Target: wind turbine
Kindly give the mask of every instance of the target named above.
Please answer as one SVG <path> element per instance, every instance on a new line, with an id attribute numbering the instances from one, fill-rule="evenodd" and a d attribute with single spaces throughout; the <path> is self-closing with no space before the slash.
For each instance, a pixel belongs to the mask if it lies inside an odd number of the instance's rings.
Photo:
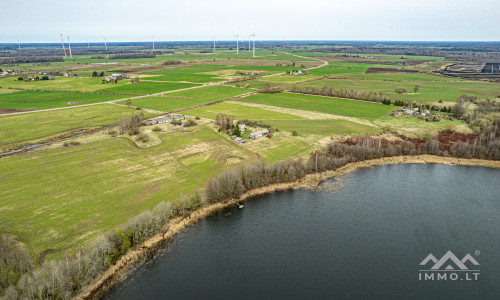
<path id="1" fill-rule="evenodd" d="M 72 54 L 70 42 L 69 35 L 68 37 L 68 46 L 69 48 L 70 58 L 72 58 Z"/>
<path id="2" fill-rule="evenodd" d="M 251 38 L 252 36 L 249 29 L 248 44 L 249 42 L 248 51 L 251 52 Z"/>
<path id="3" fill-rule="evenodd" d="M 254 31 L 253 35 L 250 36 L 253 37 L 253 56 L 255 59 L 255 35 L 256 37 L 255 30 L 255 25 L 254 27 Z"/>
<path id="4" fill-rule="evenodd" d="M 105 50 L 108 51 L 107 44 L 107 38 L 106 37 L 104 38 Z"/>
<path id="5" fill-rule="evenodd" d="M 67 56 L 67 55 L 65 47 L 62 33 L 59 35 L 61 35 L 61 39 L 64 52 L 64 56 L 65 54 L 64 58 L 68 57 Z"/>
<path id="6" fill-rule="evenodd" d="M 236 37 L 237 47 L 237 56 L 239 53 L 239 34 L 238 34 L 233 37 Z"/>
<path id="7" fill-rule="evenodd" d="M 88 45 L 88 48 L 90 48 L 89 44 L 89 40 L 87 41 Z"/>
<path id="8" fill-rule="evenodd" d="M 152 36 L 153 44 L 153 52 L 155 49 L 155 45 L 154 36 Z"/>
<path id="9" fill-rule="evenodd" d="M 18 39 L 18 44 L 19 50 L 21 50 L 20 41 Z"/>
<path id="10" fill-rule="evenodd" d="M 212 39 L 213 37 L 213 51 L 215 54 L 215 38 L 217 37 L 213 36 Z"/>

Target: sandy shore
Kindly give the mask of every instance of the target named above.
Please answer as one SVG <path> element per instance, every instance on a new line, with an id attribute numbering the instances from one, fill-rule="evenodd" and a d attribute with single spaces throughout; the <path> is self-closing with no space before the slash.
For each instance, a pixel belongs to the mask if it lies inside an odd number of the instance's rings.
<path id="1" fill-rule="evenodd" d="M 121 278 L 122 278 L 128 267 L 132 266 L 134 262 L 155 252 L 164 242 L 169 240 L 186 227 L 196 223 L 200 220 L 225 208 L 235 205 L 234 200 L 223 203 L 218 203 L 209 205 L 201 208 L 191 213 L 188 217 L 175 219 L 170 221 L 167 231 L 156 235 L 144 242 L 141 246 L 129 251 L 123 256 L 98 279 L 85 290 L 73 299 L 94 299 L 99 297 Z M 421 155 L 417 156 L 406 156 L 390 157 L 365 161 L 361 162 L 351 163 L 334 171 L 328 171 L 321 173 L 311 174 L 295 182 L 288 183 L 276 184 L 246 192 L 240 199 L 234 199 L 239 203 L 252 197 L 276 191 L 315 187 L 326 178 L 341 176 L 360 169 L 379 166 L 398 164 L 402 163 L 407 164 L 439 164 L 488 167 L 493 168 L 500 168 L 500 161 L 494 161 L 475 159 L 460 159 L 456 158 L 427 155 Z"/>

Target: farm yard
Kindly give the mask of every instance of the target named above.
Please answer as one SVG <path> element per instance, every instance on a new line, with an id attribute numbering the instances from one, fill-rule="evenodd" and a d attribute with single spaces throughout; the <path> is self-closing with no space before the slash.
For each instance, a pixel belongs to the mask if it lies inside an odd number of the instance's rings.
<path id="1" fill-rule="evenodd" d="M 15 63 L 8 65 L 9 69 L 18 70 L 19 74 L 0 77 L 0 233 L 7 233 L 23 244 L 35 259 L 45 255 L 46 260 L 59 259 L 88 244 L 98 235 L 114 230 L 131 218 L 163 201 L 175 203 L 193 195 L 196 189 L 203 189 L 211 177 L 229 168 L 237 168 L 257 161 L 274 162 L 290 159 L 305 159 L 328 142 L 341 141 L 353 136 L 366 134 L 395 140 L 412 139 L 426 141 L 444 131 L 467 135 L 476 134 L 480 129 L 452 116 L 452 112 L 440 113 L 437 121 L 400 114 L 403 107 L 393 105 L 395 100 L 404 100 L 419 105 L 454 106 L 460 96 L 467 94 L 493 103 L 500 98 L 500 86 L 495 82 L 466 80 L 440 75 L 433 71 L 451 62 L 442 56 L 341 53 L 321 53 L 322 47 L 300 47 L 289 49 L 280 45 L 257 50 L 255 59 L 253 53 L 241 48 L 238 55 L 232 47 L 217 48 L 214 54 L 210 45 L 163 48 L 154 56 L 125 59 L 111 58 L 112 54 L 79 54 L 64 61 L 41 63 Z M 391 100 L 391 104 L 296 93 L 290 92 L 293 87 L 328 88 L 383 93 Z M 54 76 L 53 80 L 19 80 L 32 72 L 75 72 L 77 76 Z M 12 154 L 3 150 L 17 143 L 31 144 L 54 138 L 38 149 Z M 171 122 L 148 125 L 145 119 L 155 117 L 170 118 Z M 113 73 L 124 74 L 122 78 L 103 83 Z M 472 103 L 467 109 L 471 114 L 479 104 Z M 94 72 L 105 72 L 103 77 L 91 77 Z M 150 53 L 145 50 L 129 50 L 136 54 Z M 299 76 L 284 72 L 303 70 Z M 73 130 L 86 130 L 73 138 Z M 260 87 L 268 84 L 271 90 L 266 92 Z M 244 140 L 241 144 L 234 139 L 233 134 Z M 240 132 L 235 131 L 242 123 L 246 127 Z M 404 88 L 406 92 L 396 93 L 396 88 Z M 256 131 L 269 130 L 264 134 Z"/>

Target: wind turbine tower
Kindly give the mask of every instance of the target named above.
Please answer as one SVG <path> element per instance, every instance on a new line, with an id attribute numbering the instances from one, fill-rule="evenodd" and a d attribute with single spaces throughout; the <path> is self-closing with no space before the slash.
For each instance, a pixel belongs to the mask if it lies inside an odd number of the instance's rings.
<path id="1" fill-rule="evenodd" d="M 255 30 L 255 26 L 254 29 L 254 33 L 250 36 L 253 37 L 253 56 L 255 59 L 255 36 L 256 38 Z"/>
<path id="2" fill-rule="evenodd" d="M 64 52 L 65 56 L 64 56 L 66 59 L 67 55 L 65 47 L 62 33 L 59 35 L 61 35 L 61 39 Z"/>
<path id="3" fill-rule="evenodd" d="M 70 58 L 72 58 L 72 54 L 70 42 L 69 35 L 68 37 L 68 46 L 69 48 Z"/>
<path id="4" fill-rule="evenodd" d="M 87 41 L 88 43 L 88 48 L 90 48 L 89 44 L 89 40 Z"/>
<path id="5" fill-rule="evenodd" d="M 105 50 L 108 51 L 107 44 L 107 39 L 105 36 L 104 40 L 105 46 Z"/>
<path id="6" fill-rule="evenodd" d="M 248 44 L 249 42 L 248 51 L 251 52 L 251 40 L 252 34 L 251 36 L 250 31 L 249 29 Z"/>
<path id="7" fill-rule="evenodd" d="M 213 36 L 212 39 L 213 37 L 213 51 L 215 54 L 215 49 L 216 45 L 215 42 L 216 44 L 215 38 L 217 37 Z"/>
<path id="8" fill-rule="evenodd" d="M 233 37 L 236 37 L 237 47 L 237 56 L 239 53 L 239 34 L 238 34 Z"/>
<path id="9" fill-rule="evenodd" d="M 152 41 L 153 39 L 152 43 L 153 41 L 153 52 L 155 49 L 155 45 L 154 36 L 152 36 Z"/>
<path id="10" fill-rule="evenodd" d="M 19 50 L 21 50 L 20 41 L 18 39 L 18 46 Z"/>

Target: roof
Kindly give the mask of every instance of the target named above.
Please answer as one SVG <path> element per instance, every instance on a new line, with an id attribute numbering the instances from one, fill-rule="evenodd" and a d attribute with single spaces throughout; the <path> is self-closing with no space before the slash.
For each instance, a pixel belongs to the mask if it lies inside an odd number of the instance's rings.
<path id="1" fill-rule="evenodd" d="M 256 131 L 249 134 L 247 135 L 250 137 L 254 137 L 263 135 L 268 133 L 270 132 L 266 129 L 261 130 L 257 131 Z"/>

